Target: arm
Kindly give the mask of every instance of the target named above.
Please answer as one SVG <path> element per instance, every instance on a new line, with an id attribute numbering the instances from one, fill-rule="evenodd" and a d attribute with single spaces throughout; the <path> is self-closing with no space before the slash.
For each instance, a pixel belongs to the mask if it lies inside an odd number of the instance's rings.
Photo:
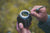
<path id="1" fill-rule="evenodd" d="M 50 15 L 48 15 L 48 18 L 46 22 L 41 22 L 40 20 L 38 26 L 43 30 L 46 32 L 48 31 L 49 33 L 50 29 Z"/>
<path id="2" fill-rule="evenodd" d="M 46 32 L 44 33 L 50 33 L 50 15 L 47 15 L 46 8 L 47 7 L 39 6 L 34 6 L 32 10 L 31 9 L 31 14 L 37 18 L 39 22 L 38 26 L 44 31 Z M 36 9 L 40 8 L 40 7 L 44 7 L 40 9 L 39 9 L 39 13 L 36 12 Z"/>

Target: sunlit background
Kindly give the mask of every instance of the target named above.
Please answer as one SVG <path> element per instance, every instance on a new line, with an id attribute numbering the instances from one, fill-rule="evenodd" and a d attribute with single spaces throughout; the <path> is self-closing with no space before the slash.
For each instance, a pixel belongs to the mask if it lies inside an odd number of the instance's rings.
<path id="1" fill-rule="evenodd" d="M 30 11 L 33 7 L 33 6 L 38 5 L 43 5 L 47 6 L 47 13 L 50 14 L 50 0 L 0 0 L 0 33 L 18 33 L 16 29 L 16 25 L 17 19 L 16 19 L 18 15 L 21 10 L 26 10 Z M 32 25 L 30 27 L 31 32 L 34 33 L 45 33 L 43 30 L 38 27 L 38 20 L 34 17 L 33 16 Z"/>

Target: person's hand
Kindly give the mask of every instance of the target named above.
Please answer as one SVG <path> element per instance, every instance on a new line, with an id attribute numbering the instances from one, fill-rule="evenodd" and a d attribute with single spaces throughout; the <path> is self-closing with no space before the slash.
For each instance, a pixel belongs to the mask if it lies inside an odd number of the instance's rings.
<path id="1" fill-rule="evenodd" d="M 45 21 L 46 23 L 48 16 L 47 17 L 46 7 L 40 6 L 34 6 L 31 11 L 31 15 L 35 16 L 37 19 L 44 22 Z M 35 10 L 38 8 L 41 8 L 39 7 L 44 7 L 40 9 L 39 12 L 38 14 Z"/>
<path id="2" fill-rule="evenodd" d="M 31 33 L 29 29 L 28 28 L 24 28 L 22 23 L 19 23 L 19 27 L 18 25 L 18 21 L 16 27 L 16 28 L 18 32 L 19 33 Z"/>

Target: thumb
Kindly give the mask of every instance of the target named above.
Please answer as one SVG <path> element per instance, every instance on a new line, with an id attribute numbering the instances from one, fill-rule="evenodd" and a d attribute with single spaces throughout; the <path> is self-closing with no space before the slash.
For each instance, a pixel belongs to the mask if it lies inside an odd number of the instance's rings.
<path id="1" fill-rule="evenodd" d="M 19 28 L 22 29 L 24 28 L 22 23 L 19 23 Z"/>

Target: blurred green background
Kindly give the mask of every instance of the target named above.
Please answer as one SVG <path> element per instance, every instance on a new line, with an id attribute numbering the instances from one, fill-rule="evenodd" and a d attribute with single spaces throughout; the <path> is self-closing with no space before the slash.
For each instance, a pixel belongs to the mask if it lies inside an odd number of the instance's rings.
<path id="1" fill-rule="evenodd" d="M 21 10 L 26 10 L 30 11 L 33 7 L 33 6 L 38 5 L 43 5 L 47 6 L 47 13 L 50 14 L 50 0 L 0 0 L 0 33 L 8 33 L 10 31 L 12 33 L 18 33 L 16 29 L 16 25 L 17 19 L 16 19 L 18 15 Z M 38 24 L 38 20 L 34 17 L 33 16 L 32 25 L 30 27 L 31 32 L 34 33 L 46 33 L 41 29 L 39 28 L 37 24 Z"/>

